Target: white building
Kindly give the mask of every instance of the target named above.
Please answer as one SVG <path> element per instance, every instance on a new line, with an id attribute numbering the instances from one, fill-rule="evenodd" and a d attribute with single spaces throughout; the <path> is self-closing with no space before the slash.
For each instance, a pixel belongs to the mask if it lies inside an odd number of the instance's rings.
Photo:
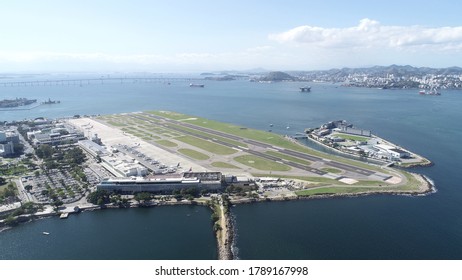
<path id="1" fill-rule="evenodd" d="M 398 158 L 396 159 L 403 158 L 408 158 L 411 156 L 409 152 L 401 149 L 399 149 L 393 146 L 383 144 L 379 144 L 374 146 L 376 148 L 380 151 L 385 153 L 389 154 L 391 158 Z"/>

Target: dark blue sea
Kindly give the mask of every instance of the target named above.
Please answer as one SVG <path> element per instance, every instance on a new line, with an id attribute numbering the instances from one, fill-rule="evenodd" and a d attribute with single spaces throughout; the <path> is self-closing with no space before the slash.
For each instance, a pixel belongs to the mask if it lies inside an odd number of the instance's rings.
<path id="1" fill-rule="evenodd" d="M 462 138 L 462 91 L 442 90 L 442 96 L 420 96 L 417 90 L 388 90 L 342 87 L 336 84 L 287 82 L 267 84 L 253 83 L 244 80 L 232 81 L 204 81 L 205 88 L 190 88 L 188 80 L 166 80 L 147 81 L 138 80 L 31 86 L 0 86 L 0 98 L 28 97 L 43 101 L 47 99 L 60 100 L 61 104 L 43 105 L 27 111 L 0 111 L 0 121 L 40 117 L 62 117 L 76 115 L 108 114 L 148 110 L 171 110 L 265 130 L 272 124 L 274 133 L 294 134 L 331 120 L 343 119 L 426 157 L 436 164 L 431 167 L 412 170 L 426 175 L 434 181 L 438 191 L 428 196 L 418 197 L 379 195 L 364 197 L 265 203 L 235 206 L 232 210 L 236 221 L 238 258 L 246 259 L 462 259 L 462 150 L 459 143 Z M 149 209 L 113 210 L 92 212 L 70 217 L 67 221 L 51 218 L 32 222 L 0 233 L 0 259 L 212 259 L 216 257 L 216 247 L 210 223 L 210 212 L 204 208 L 160 207 Z M 14 80 L 44 80 L 42 75 L 10 78 Z M 300 93 L 297 88 L 308 84 L 313 88 L 311 93 Z M 48 236 L 43 236 L 41 231 L 54 231 Z M 87 243 L 99 245 L 94 250 Z M 63 77 L 45 76 L 49 80 Z M 194 216 L 186 215 L 193 210 Z"/>

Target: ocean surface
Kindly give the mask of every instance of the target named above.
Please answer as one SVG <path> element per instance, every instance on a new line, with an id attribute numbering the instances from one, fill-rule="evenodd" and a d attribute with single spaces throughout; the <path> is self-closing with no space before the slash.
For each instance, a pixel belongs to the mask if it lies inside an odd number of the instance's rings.
<path id="1" fill-rule="evenodd" d="M 416 197 L 384 195 L 350 198 L 323 199 L 238 205 L 232 209 L 236 224 L 238 258 L 246 259 L 462 259 L 462 150 L 460 146 L 462 113 L 462 91 L 442 91 L 442 96 L 420 96 L 417 90 L 387 90 L 342 87 L 336 84 L 287 82 L 267 84 L 253 83 L 244 80 L 232 81 L 203 81 L 205 88 L 190 88 L 188 80 L 162 80 L 134 80 L 25 86 L 0 85 L 0 98 L 26 97 L 40 100 L 61 100 L 60 104 L 40 106 L 31 110 L 15 111 L 0 111 L 0 121 L 40 117 L 62 117 L 76 115 L 108 114 L 148 110 L 170 110 L 264 130 L 268 130 L 271 123 L 273 132 L 292 135 L 309 127 L 314 127 L 331 120 L 343 119 L 430 159 L 436 164 L 427 168 L 417 168 L 412 171 L 424 174 L 434 181 L 438 191 L 428 196 Z M 66 221 L 52 218 L 35 221 L 0 233 L 0 259 L 216 259 L 216 246 L 210 223 L 210 210 L 199 207 L 159 207 L 150 209 L 113 210 L 99 211 L 72 216 Z M 0 81 L 51 80 L 64 77 L 41 75 L 0 79 Z M 312 93 L 299 93 L 298 87 L 310 84 Z M 42 235 L 43 230 L 51 232 L 49 236 Z"/>

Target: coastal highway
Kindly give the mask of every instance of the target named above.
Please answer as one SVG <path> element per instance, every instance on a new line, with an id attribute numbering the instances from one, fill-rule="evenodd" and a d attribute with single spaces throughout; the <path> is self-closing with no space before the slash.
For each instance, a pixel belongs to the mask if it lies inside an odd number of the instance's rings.
<path id="1" fill-rule="evenodd" d="M 369 176 L 375 173 L 375 172 L 362 168 L 334 161 L 327 161 L 322 158 L 303 153 L 288 149 L 278 147 L 257 141 L 237 136 L 207 128 L 159 116 L 151 114 L 149 114 L 150 117 L 159 120 L 161 120 L 168 124 L 169 123 L 203 132 L 209 134 L 249 144 L 266 149 L 272 149 L 288 156 L 292 156 L 312 161 L 321 161 L 325 164 L 333 167 L 359 174 L 365 176 Z M 324 171 L 290 161 L 274 156 L 248 149 L 246 152 L 269 160 L 281 162 L 287 165 L 321 175 L 327 174 Z M 215 139 L 210 139 L 210 138 L 187 130 L 183 130 L 177 127 L 167 125 L 169 129 L 175 130 L 185 134 L 188 134 L 205 140 L 212 141 L 231 148 L 243 149 L 241 147 Z M 137 118 L 146 121 L 151 121 L 147 118 L 131 115 Z"/>

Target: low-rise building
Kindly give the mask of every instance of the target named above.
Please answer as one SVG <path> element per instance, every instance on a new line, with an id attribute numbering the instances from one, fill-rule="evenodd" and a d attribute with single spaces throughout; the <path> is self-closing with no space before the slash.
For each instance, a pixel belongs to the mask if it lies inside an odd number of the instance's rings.
<path id="1" fill-rule="evenodd" d="M 390 155 L 391 158 L 397 158 L 395 159 L 404 158 L 408 158 L 411 156 L 409 152 L 389 145 L 383 144 L 379 144 L 374 146 L 376 148 L 380 151 L 389 155 Z"/>
<path id="2" fill-rule="evenodd" d="M 221 173 L 218 180 L 202 180 L 196 177 L 184 177 L 186 176 L 175 178 L 147 178 L 135 177 L 115 178 L 103 179 L 97 186 L 97 190 L 105 190 L 109 192 L 115 192 L 128 193 L 130 194 L 140 192 L 151 192 L 155 193 L 164 192 L 170 192 L 174 190 L 193 188 L 212 190 L 218 190 L 223 187 L 221 177 Z M 216 174 L 211 174 L 210 178 L 214 177 Z"/>
<path id="3" fill-rule="evenodd" d="M 98 156 L 102 156 L 107 155 L 109 154 L 105 147 L 102 146 L 90 140 L 81 140 L 77 142 L 79 146 L 80 147 L 94 157 Z"/>
<path id="4" fill-rule="evenodd" d="M 9 131 L 0 131 L 0 156 L 4 156 L 2 157 L 9 156 L 13 154 L 14 154 L 14 144 L 20 143 L 19 142 L 19 137 L 16 133 Z"/>
<path id="5" fill-rule="evenodd" d="M 142 176 L 149 174 L 147 168 L 143 166 L 134 160 L 130 159 L 124 158 L 120 156 L 106 155 L 108 156 L 101 156 L 102 166 L 115 176 L 118 177 Z"/>

